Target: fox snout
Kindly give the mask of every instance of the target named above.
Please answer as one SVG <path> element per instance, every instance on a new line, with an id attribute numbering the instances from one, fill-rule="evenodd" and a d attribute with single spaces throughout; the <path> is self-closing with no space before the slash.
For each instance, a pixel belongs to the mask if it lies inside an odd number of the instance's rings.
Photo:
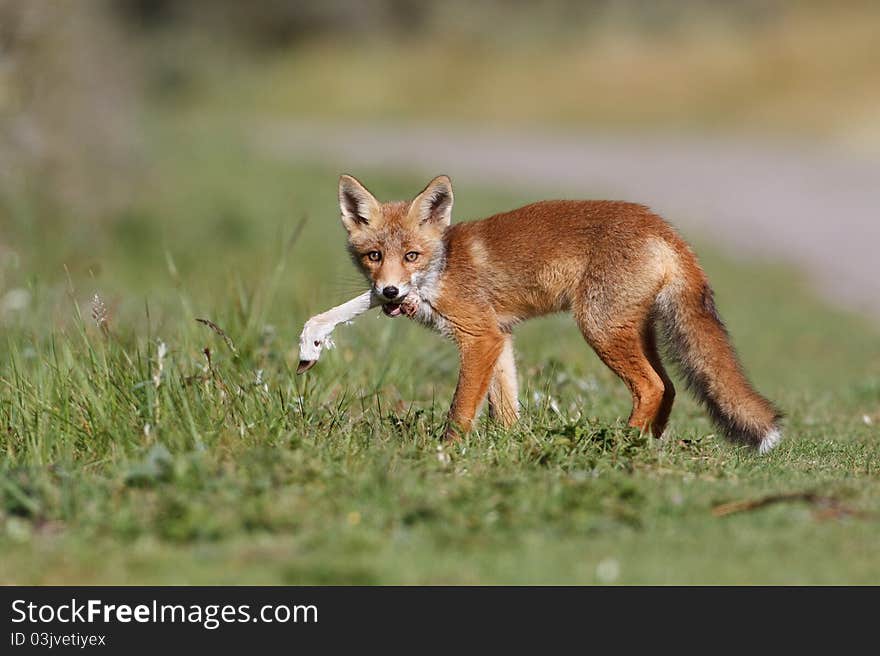
<path id="1" fill-rule="evenodd" d="M 399 282 L 395 284 L 388 284 L 380 283 L 374 284 L 374 292 L 385 301 L 397 301 L 405 297 L 410 290 L 410 285 L 407 283 Z"/>
<path id="2" fill-rule="evenodd" d="M 374 292 L 381 300 L 391 302 L 400 300 L 411 290 L 411 273 L 403 264 L 401 255 L 386 248 L 381 254 L 381 259 L 376 266 L 365 271 L 372 284 Z M 377 248 L 381 248 L 380 244 Z"/>

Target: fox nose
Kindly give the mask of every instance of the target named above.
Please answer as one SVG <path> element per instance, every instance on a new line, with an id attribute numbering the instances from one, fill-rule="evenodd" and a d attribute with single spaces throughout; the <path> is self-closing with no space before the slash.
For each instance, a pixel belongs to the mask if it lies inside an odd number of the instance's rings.
<path id="1" fill-rule="evenodd" d="M 387 286 L 383 288 L 382 293 L 387 299 L 392 300 L 396 299 L 399 293 L 399 289 L 394 286 Z"/>

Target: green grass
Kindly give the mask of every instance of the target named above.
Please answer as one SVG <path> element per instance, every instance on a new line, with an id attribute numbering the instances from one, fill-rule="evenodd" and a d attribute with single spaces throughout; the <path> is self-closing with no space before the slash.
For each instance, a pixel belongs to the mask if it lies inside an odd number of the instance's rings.
<path id="1" fill-rule="evenodd" d="M 413 324 L 370 314 L 336 332 L 338 345 L 305 377 L 295 377 L 296 338 L 305 319 L 363 288 L 347 259 L 335 204 L 336 171 L 282 166 L 241 149 L 237 137 L 195 127 L 153 135 L 155 166 L 137 203 L 104 221 L 46 214 L 32 204 L 7 204 L 1 225 L 8 247 L 0 252 L 0 301 L 14 289 L 27 291 L 29 304 L 0 313 L 0 583 L 880 583 L 880 481 L 880 353 L 876 328 L 817 302 L 790 272 L 758 262 L 733 263 L 699 247 L 733 337 L 753 380 L 788 413 L 785 442 L 766 458 L 722 442 L 699 408 L 681 391 L 666 440 L 652 440 L 622 426 L 630 403 L 623 385 L 596 359 L 565 315 L 528 323 L 516 335 L 525 418 L 509 433 L 485 420 L 464 444 L 443 447 L 438 440 L 458 369 L 454 347 Z M 528 199 L 520 194 L 473 188 L 456 186 L 456 216 L 469 219 Z M 807 490 L 835 500 L 831 505 L 786 502 L 723 517 L 711 514 L 717 504 Z M 425 181 L 363 171 L 373 191 L 385 198 L 413 195 Z M 89 300 L 98 291 L 111 312 L 106 335 L 91 318 Z M 235 351 L 195 318 L 210 318 L 229 335 Z"/>

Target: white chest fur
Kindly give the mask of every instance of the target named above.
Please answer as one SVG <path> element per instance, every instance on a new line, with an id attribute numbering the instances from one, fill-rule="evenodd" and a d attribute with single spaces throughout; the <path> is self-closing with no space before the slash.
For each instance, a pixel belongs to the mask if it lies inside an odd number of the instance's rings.
<path id="1" fill-rule="evenodd" d="M 451 325 L 448 320 L 434 309 L 442 287 L 441 274 L 445 261 L 445 254 L 438 254 L 427 269 L 413 277 L 413 284 L 419 299 L 419 304 L 416 312 L 412 318 L 425 326 L 434 330 L 447 337 L 452 335 Z"/>
<path id="2" fill-rule="evenodd" d="M 445 336 L 451 336 L 452 332 L 451 327 L 448 321 L 434 309 L 430 299 L 420 293 L 420 302 L 417 311 L 412 317 L 417 321 L 423 325 L 436 331 Z"/>

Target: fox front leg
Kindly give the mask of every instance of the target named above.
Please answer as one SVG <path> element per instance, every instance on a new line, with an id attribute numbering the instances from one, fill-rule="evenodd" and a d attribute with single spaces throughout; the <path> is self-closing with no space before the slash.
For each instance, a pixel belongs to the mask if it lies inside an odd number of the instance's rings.
<path id="1" fill-rule="evenodd" d="M 446 439 L 457 440 L 472 429 L 476 413 L 486 397 L 497 363 L 505 344 L 505 336 L 496 330 L 475 336 L 471 335 L 458 337 L 461 363 L 459 378 L 449 415 L 449 424 L 446 431 Z"/>

